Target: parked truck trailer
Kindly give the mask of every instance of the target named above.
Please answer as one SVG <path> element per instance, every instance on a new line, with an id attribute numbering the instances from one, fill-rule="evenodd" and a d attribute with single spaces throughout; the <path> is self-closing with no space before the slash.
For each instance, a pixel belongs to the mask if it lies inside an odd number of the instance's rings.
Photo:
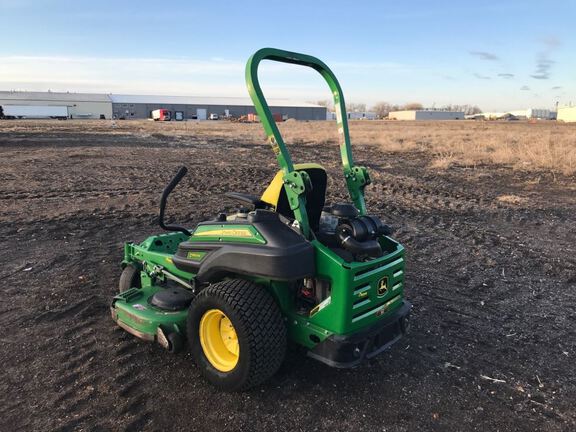
<path id="1" fill-rule="evenodd" d="M 3 118 L 8 119 L 58 119 L 63 120 L 68 118 L 68 106 L 36 105 L 2 105 Z"/>
<path id="2" fill-rule="evenodd" d="M 158 109 L 152 111 L 152 119 L 155 121 L 170 121 L 171 119 L 171 113 L 169 110 L 165 109 Z"/>

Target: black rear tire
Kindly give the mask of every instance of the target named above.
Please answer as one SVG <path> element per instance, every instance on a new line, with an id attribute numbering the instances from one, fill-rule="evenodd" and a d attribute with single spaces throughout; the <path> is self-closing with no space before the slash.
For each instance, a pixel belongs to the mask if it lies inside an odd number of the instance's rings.
<path id="1" fill-rule="evenodd" d="M 128 264 L 124 269 L 120 277 L 119 284 L 119 292 L 123 292 L 133 287 L 140 288 L 141 286 L 140 271 L 134 265 Z"/>
<path id="2" fill-rule="evenodd" d="M 193 301 L 189 313 L 187 323 L 187 335 L 193 358 L 204 377 L 218 388 L 228 391 L 244 390 L 259 385 L 274 375 L 281 365 L 285 357 L 287 341 L 286 328 L 280 309 L 273 298 L 265 288 L 250 281 L 242 280 L 227 280 L 210 286 L 201 291 Z M 232 324 L 236 332 L 239 348 L 238 361 L 232 370 L 226 372 L 216 369 L 208 359 L 203 349 L 200 338 L 200 322 L 205 313 L 214 309 L 222 311 Z"/>

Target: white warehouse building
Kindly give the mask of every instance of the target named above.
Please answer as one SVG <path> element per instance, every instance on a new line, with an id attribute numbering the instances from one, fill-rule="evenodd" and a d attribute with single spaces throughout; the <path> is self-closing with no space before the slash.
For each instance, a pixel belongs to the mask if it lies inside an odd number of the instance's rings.
<path id="1" fill-rule="evenodd" d="M 557 120 L 561 122 L 576 122 L 576 107 L 563 107 L 558 109 Z"/>
<path id="2" fill-rule="evenodd" d="M 462 120 L 465 116 L 464 112 L 445 111 L 433 110 L 406 110 L 402 111 L 393 111 L 388 114 L 388 119 L 393 120 Z"/>
<path id="3" fill-rule="evenodd" d="M 541 119 L 545 120 L 554 119 L 556 116 L 556 112 L 548 109 L 538 108 L 530 108 L 522 110 L 516 110 L 510 111 L 506 114 L 510 114 L 515 117 L 523 119 Z"/>

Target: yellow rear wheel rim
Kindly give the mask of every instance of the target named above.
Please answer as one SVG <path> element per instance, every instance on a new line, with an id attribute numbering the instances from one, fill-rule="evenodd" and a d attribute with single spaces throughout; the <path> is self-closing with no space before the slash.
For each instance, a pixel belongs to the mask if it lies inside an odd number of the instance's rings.
<path id="1" fill-rule="evenodd" d="M 222 372 L 228 372 L 234 369 L 238 363 L 239 355 L 239 346 L 237 334 L 233 325 L 229 318 L 220 309 L 210 309 L 204 313 L 200 321 L 199 331 L 201 346 L 206 357 L 213 367 Z"/>

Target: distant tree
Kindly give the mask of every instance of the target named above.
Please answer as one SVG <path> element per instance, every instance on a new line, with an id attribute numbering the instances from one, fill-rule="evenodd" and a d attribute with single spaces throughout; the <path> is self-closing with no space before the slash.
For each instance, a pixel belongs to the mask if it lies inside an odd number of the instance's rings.
<path id="1" fill-rule="evenodd" d="M 387 102 L 379 102 L 371 108 L 371 111 L 375 112 L 378 118 L 386 118 L 391 111 L 398 111 L 399 109 L 398 105 L 394 105 Z"/>
<path id="2" fill-rule="evenodd" d="M 423 105 L 421 103 L 413 102 L 412 103 L 408 103 L 403 106 L 403 110 L 407 110 L 412 111 L 419 110 L 423 109 Z"/>
<path id="3" fill-rule="evenodd" d="M 376 114 L 378 118 L 382 118 L 386 117 L 391 110 L 391 106 L 389 103 L 385 102 L 379 102 L 370 109 Z"/>
<path id="4" fill-rule="evenodd" d="M 334 110 L 333 103 L 332 101 L 325 99 L 327 100 L 321 100 L 311 103 L 325 107 L 330 111 L 332 111 Z"/>
<path id="5" fill-rule="evenodd" d="M 479 106 L 475 106 L 477 105 L 469 107 L 468 112 L 465 112 L 465 114 L 470 115 L 479 114 L 483 112 L 483 110 L 478 107 Z"/>
<path id="6" fill-rule="evenodd" d="M 350 112 L 365 112 L 366 110 L 366 104 L 362 103 L 347 103 L 347 110 Z"/>
<path id="7" fill-rule="evenodd" d="M 445 111 L 449 111 L 464 112 L 465 115 L 469 115 L 478 114 L 482 112 L 482 111 L 478 106 L 468 105 L 470 104 L 458 105 L 453 105 L 449 104 L 442 107 L 441 110 Z"/>

